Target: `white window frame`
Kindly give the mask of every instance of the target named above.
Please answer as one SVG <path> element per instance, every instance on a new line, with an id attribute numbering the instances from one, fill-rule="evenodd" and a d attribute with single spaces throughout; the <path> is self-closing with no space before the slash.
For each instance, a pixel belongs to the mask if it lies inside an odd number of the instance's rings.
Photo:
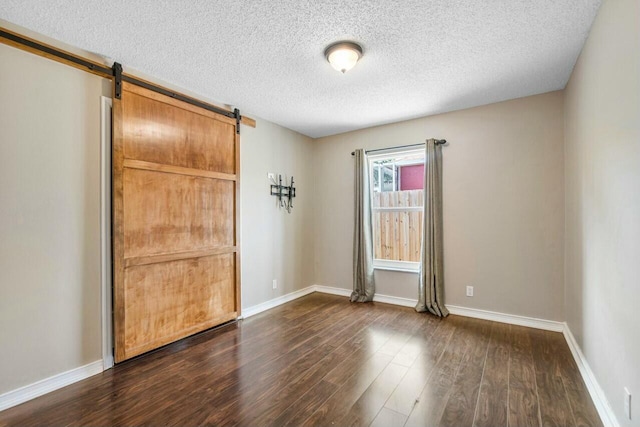
<path id="1" fill-rule="evenodd" d="M 423 211 L 423 207 L 393 207 L 375 208 L 373 205 L 374 183 L 373 174 L 373 163 L 377 160 L 405 155 L 418 154 L 424 155 L 424 147 L 417 148 L 391 149 L 374 154 L 367 154 L 368 167 L 369 173 L 369 195 L 370 199 L 373 240 L 375 243 L 377 230 L 373 224 L 373 216 L 375 212 L 400 212 Z M 420 269 L 420 262 L 399 261 L 395 260 L 376 259 L 374 250 L 373 268 L 380 270 L 387 270 L 414 273 L 418 273 Z"/>

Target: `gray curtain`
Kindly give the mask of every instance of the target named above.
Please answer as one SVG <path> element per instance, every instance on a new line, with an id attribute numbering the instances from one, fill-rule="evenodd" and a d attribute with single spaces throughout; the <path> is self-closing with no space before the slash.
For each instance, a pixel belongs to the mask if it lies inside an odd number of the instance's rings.
<path id="1" fill-rule="evenodd" d="M 372 233 L 371 212 L 369 188 L 368 161 L 363 149 L 357 149 L 355 153 L 355 186 L 354 190 L 355 210 L 353 257 L 353 291 L 350 298 L 351 302 L 365 302 L 372 301 L 375 292 L 372 247 Z"/>
<path id="2" fill-rule="evenodd" d="M 419 278 L 419 294 L 418 303 L 415 308 L 418 312 L 428 311 L 437 316 L 446 317 L 449 313 L 444 303 L 443 237 L 442 188 L 442 147 L 436 143 L 436 139 L 428 139 L 426 143 L 424 185 L 424 203 L 423 228 L 421 250 L 421 264 Z"/>

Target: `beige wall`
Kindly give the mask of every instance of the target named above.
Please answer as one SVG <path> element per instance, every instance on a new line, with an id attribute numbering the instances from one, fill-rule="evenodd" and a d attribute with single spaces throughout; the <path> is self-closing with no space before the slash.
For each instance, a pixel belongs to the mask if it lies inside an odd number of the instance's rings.
<path id="1" fill-rule="evenodd" d="M 622 426 L 640 425 L 640 367 L 640 314 L 640 31 L 640 3 L 636 0 L 606 0 L 602 6 L 566 89 L 565 111 L 566 273 L 566 319 Z M 623 412 L 623 389 L 626 385 L 633 394 L 633 421 L 628 420 Z"/>
<path id="2" fill-rule="evenodd" d="M 264 120 L 258 119 L 256 128 L 242 127 L 241 142 L 241 194 L 242 308 L 247 308 L 313 284 L 313 193 L 314 165 L 312 139 Z M 270 195 L 270 185 L 266 175 L 271 172 L 294 177 L 296 190 L 293 209 L 290 214 L 276 206 L 276 198 Z M 278 280 L 278 289 L 272 289 L 272 279 Z"/>
<path id="3" fill-rule="evenodd" d="M 55 62 L 0 44 L 0 219 L 0 342 L 3 350 L 0 354 L 0 394 L 36 381 L 101 359 L 100 292 L 100 96 L 110 90 L 109 81 Z"/>
<path id="4" fill-rule="evenodd" d="M 555 320 L 563 320 L 563 232 L 564 225 L 563 179 L 563 93 L 555 92 L 322 138 L 317 141 L 315 149 L 316 187 L 316 260 L 315 265 L 316 283 L 348 289 L 352 288 L 353 161 L 350 152 L 356 148 L 369 149 L 419 143 L 430 137 L 445 138 L 451 143 L 444 148 L 444 228 L 446 300 L 448 304 Z M 377 293 L 415 299 L 417 290 L 417 274 L 377 271 Z M 465 296 L 466 285 L 475 286 L 475 296 L 471 298 Z"/>

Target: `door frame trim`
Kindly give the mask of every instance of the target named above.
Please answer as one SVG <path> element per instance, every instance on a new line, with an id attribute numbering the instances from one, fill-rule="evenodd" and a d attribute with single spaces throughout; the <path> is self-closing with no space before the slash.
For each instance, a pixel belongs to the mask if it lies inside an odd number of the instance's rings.
<path id="1" fill-rule="evenodd" d="M 101 269 L 101 316 L 102 338 L 102 355 L 103 369 L 107 370 L 114 366 L 113 344 L 112 287 L 112 254 L 111 231 L 111 161 L 112 127 L 112 98 L 101 96 L 101 148 L 100 219 Z"/>

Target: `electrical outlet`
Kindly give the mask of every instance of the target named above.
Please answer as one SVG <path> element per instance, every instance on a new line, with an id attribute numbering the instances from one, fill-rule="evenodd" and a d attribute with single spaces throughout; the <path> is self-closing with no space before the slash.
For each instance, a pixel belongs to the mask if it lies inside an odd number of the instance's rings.
<path id="1" fill-rule="evenodd" d="M 466 296 L 469 297 L 473 297 L 474 293 L 474 287 L 472 286 L 467 286 L 466 289 Z"/>
<path id="2" fill-rule="evenodd" d="M 273 289 L 277 289 L 277 279 L 273 279 L 272 286 Z"/>
<path id="3" fill-rule="evenodd" d="M 628 388 L 626 386 L 624 389 L 625 394 L 624 399 L 624 412 L 629 420 L 631 420 L 631 394 Z"/>
<path id="4" fill-rule="evenodd" d="M 267 176 L 268 176 L 268 180 L 272 182 L 276 182 L 275 179 L 275 173 L 268 173 Z"/>

